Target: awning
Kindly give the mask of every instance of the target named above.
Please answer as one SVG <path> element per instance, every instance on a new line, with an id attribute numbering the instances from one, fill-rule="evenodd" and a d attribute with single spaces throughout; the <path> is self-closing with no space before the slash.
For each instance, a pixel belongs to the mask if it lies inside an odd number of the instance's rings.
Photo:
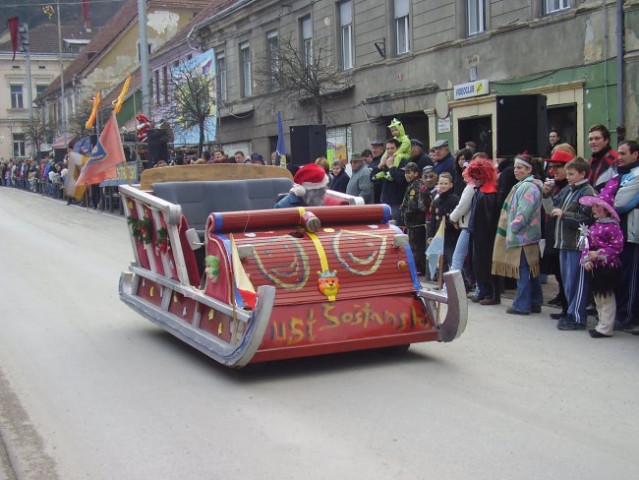
<path id="1" fill-rule="evenodd" d="M 52 144 L 52 148 L 55 149 L 64 149 L 68 148 L 69 142 L 71 142 L 75 137 L 73 135 L 57 140 Z"/>

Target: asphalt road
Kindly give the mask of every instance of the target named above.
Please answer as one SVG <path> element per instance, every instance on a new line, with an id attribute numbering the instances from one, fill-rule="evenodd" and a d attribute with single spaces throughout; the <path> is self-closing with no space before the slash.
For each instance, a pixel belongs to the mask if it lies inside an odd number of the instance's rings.
<path id="1" fill-rule="evenodd" d="M 120 303 L 117 293 L 118 277 L 132 259 L 124 218 L 71 206 L 45 197 L 2 187 L 0 191 L 0 439 L 7 451 L 0 450 L 0 479 L 74 480 L 219 479 L 507 479 L 636 479 L 639 471 L 639 337 L 618 333 L 612 339 L 592 340 L 586 332 L 559 332 L 546 313 L 524 317 L 505 315 L 506 306 L 470 306 L 470 322 L 464 336 L 451 344 L 417 344 L 404 356 L 367 352 L 278 362 L 247 371 L 230 371 L 170 336 Z"/>

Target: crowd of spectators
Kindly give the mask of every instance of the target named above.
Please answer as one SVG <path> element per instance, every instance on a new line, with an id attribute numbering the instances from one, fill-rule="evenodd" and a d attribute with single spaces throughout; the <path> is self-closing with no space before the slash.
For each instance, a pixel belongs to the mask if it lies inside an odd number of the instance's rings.
<path id="1" fill-rule="evenodd" d="M 55 163 L 51 157 L 46 157 L 40 160 L 28 159 L 0 159 L 0 166 L 2 186 L 17 188 L 61 199 L 63 198 L 63 187 L 67 172 L 67 166 L 66 161 Z"/>
<path id="2" fill-rule="evenodd" d="M 516 289 L 512 306 L 505 311 L 513 315 L 541 314 L 542 284 L 548 275 L 555 275 L 560 292 L 549 303 L 557 305 L 561 310 L 551 314 L 559 330 L 583 330 L 588 328 L 587 317 L 597 303 L 599 324 L 588 331 L 593 338 L 608 338 L 616 330 L 639 331 L 639 145 L 634 141 L 621 141 L 615 151 L 610 144 L 610 134 L 604 125 L 595 125 L 589 130 L 588 139 L 592 157 L 588 160 L 577 157 L 574 147 L 560 141 L 557 129 L 550 132 L 548 158 L 535 158 L 525 154 L 493 161 L 486 153 L 476 152 L 472 141 L 453 155 L 446 140 L 437 140 L 427 155 L 421 140 L 408 138 L 401 123 L 394 118 L 389 128 L 392 136 L 385 141 L 372 141 L 371 148 L 352 155 L 349 162 L 319 157 L 311 164 L 313 168 L 293 172 L 299 181 L 278 206 L 303 205 L 307 196 L 320 199 L 324 188 L 359 196 L 367 203 L 384 203 L 389 205 L 393 222 L 407 232 L 417 273 L 430 281 L 450 269 L 462 271 L 469 299 L 481 305 L 499 305 L 505 289 Z M 65 161 L 55 163 L 48 157 L 41 160 L 0 160 L 2 186 L 18 188 L 63 199 L 63 185 L 67 171 Z M 229 155 L 219 148 L 211 153 L 204 151 L 200 157 L 177 157 L 169 162 L 159 162 L 154 166 L 212 163 L 279 165 L 281 160 L 273 153 L 266 161 L 258 152 L 246 155 L 241 150 Z M 436 250 L 437 264 L 429 260 Z M 97 203 L 89 194 L 86 202 Z"/>

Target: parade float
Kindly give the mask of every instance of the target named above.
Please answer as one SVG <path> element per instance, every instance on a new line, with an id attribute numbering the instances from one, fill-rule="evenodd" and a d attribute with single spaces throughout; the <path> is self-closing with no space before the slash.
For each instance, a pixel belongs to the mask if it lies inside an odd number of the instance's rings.
<path id="1" fill-rule="evenodd" d="M 286 194 L 294 183 L 288 170 L 269 166 L 220 164 L 167 167 L 143 171 L 139 185 L 119 185 L 135 260 L 121 275 L 119 289 L 121 300 L 137 312 L 185 342 L 226 366 L 240 368 L 252 363 L 357 350 L 383 348 L 407 349 L 411 343 L 435 341 L 449 342 L 460 336 L 466 326 L 467 308 L 464 284 L 458 271 L 444 274 L 445 289 L 427 289 L 420 285 L 406 235 L 390 221 L 390 208 L 383 204 L 363 205 L 361 199 L 328 190 L 324 206 L 274 209 L 279 194 Z"/>

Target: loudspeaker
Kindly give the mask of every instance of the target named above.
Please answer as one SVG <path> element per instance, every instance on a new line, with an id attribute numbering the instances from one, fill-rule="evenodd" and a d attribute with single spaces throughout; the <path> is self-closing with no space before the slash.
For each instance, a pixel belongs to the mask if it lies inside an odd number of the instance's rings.
<path id="1" fill-rule="evenodd" d="M 149 155 L 148 161 L 154 164 L 160 160 L 164 160 L 168 162 L 168 151 L 166 130 L 158 129 L 150 129 L 147 133 L 147 139 Z"/>
<path id="2" fill-rule="evenodd" d="M 546 96 L 539 94 L 525 95 L 497 96 L 497 119 L 496 123 L 497 153 L 499 157 L 513 156 L 526 152 L 531 155 L 543 157 L 546 155 L 547 133 Z"/>
<path id="3" fill-rule="evenodd" d="M 326 125 L 299 125 L 290 127 L 291 151 L 291 161 L 293 165 L 302 165 L 314 162 L 316 158 L 326 156 L 327 149 L 326 134 Z"/>

